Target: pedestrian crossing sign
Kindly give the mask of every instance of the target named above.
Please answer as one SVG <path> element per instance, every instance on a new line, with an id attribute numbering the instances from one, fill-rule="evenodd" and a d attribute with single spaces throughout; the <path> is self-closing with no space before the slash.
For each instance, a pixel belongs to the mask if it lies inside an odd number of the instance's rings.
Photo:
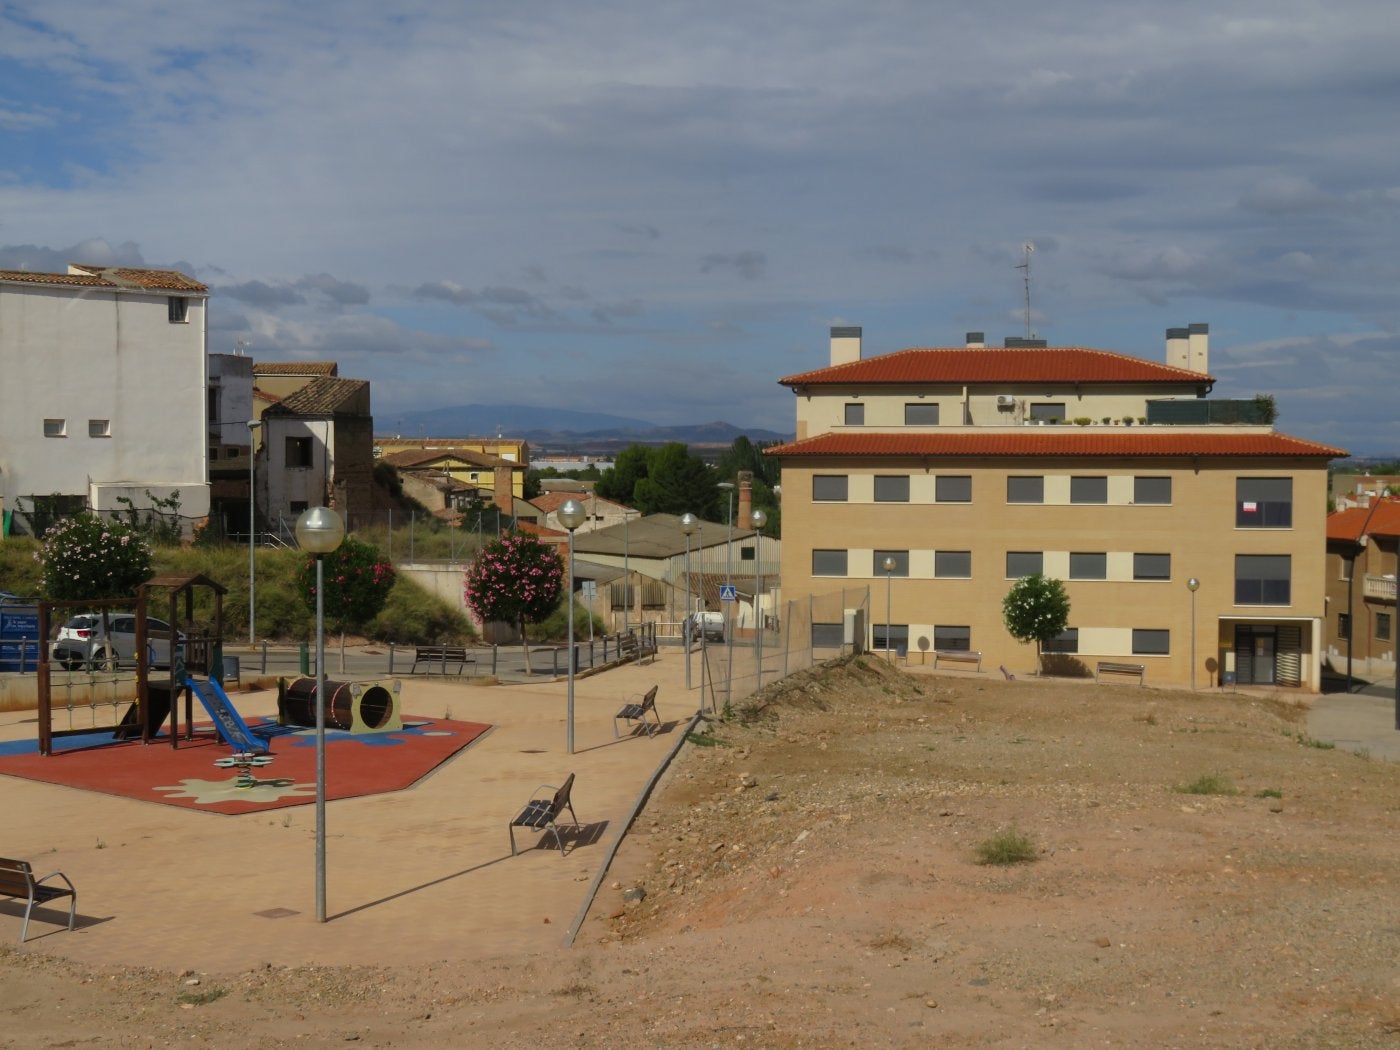
<path id="1" fill-rule="evenodd" d="M 733 602 L 737 601 L 737 591 L 735 586 L 731 585 L 722 585 L 720 589 L 720 600 L 724 602 Z"/>

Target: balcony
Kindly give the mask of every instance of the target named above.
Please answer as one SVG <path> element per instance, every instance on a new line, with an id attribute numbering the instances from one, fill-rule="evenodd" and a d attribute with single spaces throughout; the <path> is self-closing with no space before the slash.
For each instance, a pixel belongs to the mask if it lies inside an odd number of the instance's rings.
<path id="1" fill-rule="evenodd" d="M 1367 574 L 1364 578 L 1364 598 L 1394 603 L 1397 595 L 1397 581 L 1393 575 L 1375 575 Z"/>

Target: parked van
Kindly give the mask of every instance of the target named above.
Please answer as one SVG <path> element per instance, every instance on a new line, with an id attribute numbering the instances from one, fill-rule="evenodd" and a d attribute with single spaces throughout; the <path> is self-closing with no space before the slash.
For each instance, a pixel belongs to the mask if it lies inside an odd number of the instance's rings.
<path id="1" fill-rule="evenodd" d="M 725 618 L 722 612 L 701 611 L 693 614 L 687 618 L 687 636 L 691 643 L 703 637 L 706 641 L 723 643 L 724 639 Z"/>

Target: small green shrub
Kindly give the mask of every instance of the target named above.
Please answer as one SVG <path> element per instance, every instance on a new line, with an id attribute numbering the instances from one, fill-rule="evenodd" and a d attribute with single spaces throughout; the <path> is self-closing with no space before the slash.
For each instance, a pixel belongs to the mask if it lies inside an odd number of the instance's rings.
<path id="1" fill-rule="evenodd" d="M 1267 788 L 1256 793 L 1255 798 L 1264 798 L 1281 799 L 1283 796 L 1281 791 L 1277 789 Z"/>
<path id="2" fill-rule="evenodd" d="M 1239 794 L 1238 790 L 1228 778 L 1220 774 L 1203 774 L 1192 782 L 1173 788 L 1176 792 L 1185 794 L 1226 796 Z"/>
<path id="3" fill-rule="evenodd" d="M 1002 831 L 978 844 L 975 849 L 975 859 L 978 864 L 985 865 L 1006 866 L 1032 862 L 1038 859 L 1039 851 L 1030 837 L 1016 829 L 1012 828 Z"/>
<path id="4" fill-rule="evenodd" d="M 196 1006 L 205 1005 L 216 1001 L 228 993 L 222 988 L 211 987 L 207 989 L 181 991 L 177 997 L 177 1003 Z"/>
<path id="5" fill-rule="evenodd" d="M 1073 421 L 1077 426 L 1088 426 L 1092 421 L 1090 417 L 1075 417 Z"/>

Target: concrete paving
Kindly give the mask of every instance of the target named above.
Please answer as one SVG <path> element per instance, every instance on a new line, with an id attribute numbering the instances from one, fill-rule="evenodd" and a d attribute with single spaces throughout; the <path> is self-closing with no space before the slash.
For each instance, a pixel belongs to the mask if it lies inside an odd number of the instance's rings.
<path id="1" fill-rule="evenodd" d="M 1334 743 L 1340 748 L 1390 761 L 1400 761 L 1400 731 L 1396 731 L 1395 679 L 1380 679 L 1358 685 L 1359 692 L 1349 694 L 1345 692 L 1326 693 L 1313 699 L 1308 715 L 1307 724 L 1309 734 L 1317 740 Z"/>

